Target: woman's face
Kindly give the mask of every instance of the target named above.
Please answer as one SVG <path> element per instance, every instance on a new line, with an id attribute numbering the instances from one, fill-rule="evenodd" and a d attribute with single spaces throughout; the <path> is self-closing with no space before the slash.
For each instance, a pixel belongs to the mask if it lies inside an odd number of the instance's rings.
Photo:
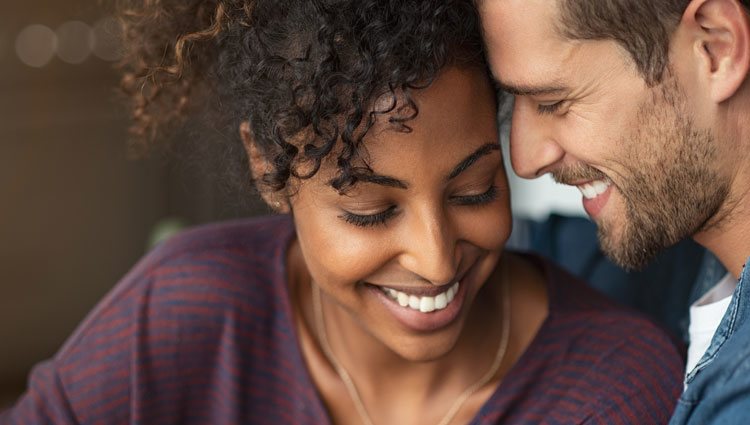
<path id="1" fill-rule="evenodd" d="M 413 130 L 407 134 L 387 126 L 387 116 L 369 132 L 365 140 L 367 162 L 375 173 L 372 181 L 360 181 L 342 196 L 328 184 L 336 168 L 325 164 L 313 178 L 300 182 L 294 196 L 290 199 L 299 243 L 309 277 L 326 295 L 327 306 L 339 309 L 368 335 L 408 360 L 426 360 L 443 355 L 455 345 L 477 294 L 494 269 L 511 228 L 508 187 L 498 143 L 494 94 L 486 76 L 478 69 L 448 67 L 431 86 L 413 95 L 419 109 L 419 116 L 407 123 Z"/>

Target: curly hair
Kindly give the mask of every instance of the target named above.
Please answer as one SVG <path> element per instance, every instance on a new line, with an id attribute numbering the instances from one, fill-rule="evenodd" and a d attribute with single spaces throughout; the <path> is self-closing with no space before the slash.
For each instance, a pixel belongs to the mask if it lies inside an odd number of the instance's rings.
<path id="1" fill-rule="evenodd" d="M 235 126 L 248 121 L 254 142 L 273 166 L 260 183 L 273 190 L 283 190 L 291 177 L 303 179 L 316 174 L 325 159 L 333 155 L 338 172 L 330 184 L 342 192 L 371 170 L 365 159 L 362 140 L 379 115 L 388 114 L 388 121 L 400 131 L 411 131 L 407 123 L 419 113 L 411 94 L 429 85 L 447 64 L 486 67 L 478 20 L 472 0 L 124 0 L 120 3 L 125 45 L 123 90 L 131 100 L 135 146 L 145 150 L 157 145 L 161 137 L 182 121 L 191 108 L 217 96 L 224 115 L 228 113 Z"/>

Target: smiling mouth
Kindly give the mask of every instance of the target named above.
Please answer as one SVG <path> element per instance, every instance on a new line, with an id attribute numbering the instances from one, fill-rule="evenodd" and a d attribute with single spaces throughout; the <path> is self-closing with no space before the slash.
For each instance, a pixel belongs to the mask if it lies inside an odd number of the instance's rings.
<path id="1" fill-rule="evenodd" d="M 400 305 L 401 307 L 406 308 L 424 313 L 429 313 L 445 309 L 454 300 L 455 296 L 459 289 L 460 282 L 458 281 L 449 285 L 443 285 L 444 291 L 432 296 L 421 296 L 407 293 L 391 288 L 381 286 L 378 288 L 391 299 Z"/>
<path id="2" fill-rule="evenodd" d="M 584 198 L 589 199 L 594 199 L 605 192 L 613 183 L 607 178 L 596 180 L 587 183 L 575 186 L 581 191 Z"/>

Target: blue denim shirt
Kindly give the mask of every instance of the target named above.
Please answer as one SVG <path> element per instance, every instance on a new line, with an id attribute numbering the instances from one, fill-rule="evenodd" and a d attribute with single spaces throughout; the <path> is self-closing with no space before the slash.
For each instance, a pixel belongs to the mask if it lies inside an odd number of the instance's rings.
<path id="1" fill-rule="evenodd" d="M 733 296 L 733 299 L 717 330 L 708 349 L 695 368 L 686 378 L 687 387 L 679 401 L 669 425 L 695 424 L 706 425 L 745 425 L 750 424 L 750 286 L 750 267 L 745 267 Z"/>
<path id="2" fill-rule="evenodd" d="M 509 244 L 518 249 L 534 250 L 551 258 L 614 299 L 650 315 L 687 341 L 688 336 L 689 306 L 720 281 L 727 271 L 714 255 L 690 240 L 683 241 L 660 254 L 647 268 L 638 272 L 626 272 L 609 261 L 600 251 L 597 240 L 595 224 L 584 218 L 552 215 L 544 221 L 538 221 L 514 218 L 514 227 Z M 745 267 L 735 292 L 733 299 L 707 351 L 693 372 L 686 378 L 687 388 L 679 401 L 670 424 L 719 425 L 750 425 L 750 267 Z"/>

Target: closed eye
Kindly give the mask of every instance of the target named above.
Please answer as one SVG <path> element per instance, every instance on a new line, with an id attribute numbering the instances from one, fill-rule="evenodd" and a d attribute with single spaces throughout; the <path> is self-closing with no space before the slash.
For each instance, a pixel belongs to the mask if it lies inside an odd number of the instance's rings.
<path id="1" fill-rule="evenodd" d="M 394 205 L 382 211 L 371 214 L 358 214 L 346 211 L 338 217 L 348 223 L 360 227 L 371 227 L 385 225 L 392 218 L 397 215 L 397 207 Z M 463 206 L 472 206 L 488 204 L 494 201 L 498 198 L 498 186 L 492 185 L 485 192 L 476 195 L 456 196 L 450 198 L 449 202 L 454 205 Z"/>
<path id="2" fill-rule="evenodd" d="M 538 104 L 537 109 L 539 114 L 546 115 L 553 114 L 559 110 L 562 106 L 564 102 L 562 100 L 557 102 L 549 104 Z"/>
<path id="3" fill-rule="evenodd" d="M 451 197 L 450 202 L 455 205 L 463 206 L 480 205 L 487 204 L 492 202 L 496 200 L 498 196 L 498 189 L 496 185 L 492 185 L 483 193 L 475 195 L 461 196 L 457 196 Z"/>
<path id="4" fill-rule="evenodd" d="M 348 223 L 360 227 L 369 227 L 386 224 L 389 219 L 396 215 L 396 206 L 394 205 L 382 211 L 372 214 L 358 214 L 346 211 L 342 214 L 339 217 Z"/>

